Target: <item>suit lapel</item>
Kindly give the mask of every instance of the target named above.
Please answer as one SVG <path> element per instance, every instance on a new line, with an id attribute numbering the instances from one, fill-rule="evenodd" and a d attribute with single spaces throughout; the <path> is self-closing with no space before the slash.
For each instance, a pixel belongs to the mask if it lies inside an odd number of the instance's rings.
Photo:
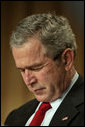
<path id="1" fill-rule="evenodd" d="M 60 106 L 56 112 L 51 122 L 50 121 L 50 126 L 67 126 L 72 119 L 78 114 L 78 112 L 71 102 L 69 99 L 69 101 L 65 100 Z"/>
<path id="2" fill-rule="evenodd" d="M 73 87 L 63 101 L 54 115 L 54 116 L 51 121 L 49 126 L 65 126 L 69 125 L 69 124 L 73 118 L 77 116 L 79 113 L 77 110 L 76 106 L 77 106 L 84 102 L 84 97 L 83 95 L 84 91 L 83 84 L 85 84 L 81 81 L 83 81 L 81 77 L 79 76 L 78 80 L 76 82 Z"/>

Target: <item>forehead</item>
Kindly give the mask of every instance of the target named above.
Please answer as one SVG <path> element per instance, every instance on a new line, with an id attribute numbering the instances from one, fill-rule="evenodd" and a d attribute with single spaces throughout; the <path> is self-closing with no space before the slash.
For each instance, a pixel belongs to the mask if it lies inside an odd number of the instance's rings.
<path id="1" fill-rule="evenodd" d="M 45 50 L 43 46 L 38 39 L 32 38 L 33 39 L 29 39 L 28 42 L 19 47 L 14 47 L 12 50 L 12 51 L 16 65 L 19 66 L 27 66 L 28 64 L 31 65 L 34 63 L 37 63 L 38 61 L 38 63 L 43 61 L 46 57 L 45 52 Z"/>

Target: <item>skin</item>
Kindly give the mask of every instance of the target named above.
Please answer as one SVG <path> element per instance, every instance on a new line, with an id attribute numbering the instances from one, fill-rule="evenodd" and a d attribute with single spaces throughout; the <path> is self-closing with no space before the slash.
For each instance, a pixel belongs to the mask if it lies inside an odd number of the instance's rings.
<path id="1" fill-rule="evenodd" d="M 13 47 L 12 50 L 13 55 L 16 65 L 16 66 L 20 71 L 24 81 L 29 90 L 33 93 L 35 97 L 38 101 L 47 102 L 51 102 L 59 98 L 69 85 L 74 74 L 75 74 L 75 70 L 73 66 L 73 58 L 74 60 L 73 51 L 70 49 L 66 49 L 63 53 L 60 60 L 53 61 L 52 59 L 46 56 L 44 47 L 43 46 L 39 41 L 39 40 L 35 38 L 32 38 L 28 40 L 26 44 L 25 42 L 22 46 L 18 47 Z"/>

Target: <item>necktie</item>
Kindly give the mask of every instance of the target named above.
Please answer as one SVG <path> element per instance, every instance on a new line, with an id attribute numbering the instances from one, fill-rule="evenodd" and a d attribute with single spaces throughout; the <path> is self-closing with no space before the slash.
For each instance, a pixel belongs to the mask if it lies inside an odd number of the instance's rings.
<path id="1" fill-rule="evenodd" d="M 51 108 L 51 105 L 49 103 L 43 102 L 45 103 L 42 103 L 35 115 L 33 119 L 29 125 L 30 126 L 40 126 L 42 122 L 44 117 L 47 110 Z"/>

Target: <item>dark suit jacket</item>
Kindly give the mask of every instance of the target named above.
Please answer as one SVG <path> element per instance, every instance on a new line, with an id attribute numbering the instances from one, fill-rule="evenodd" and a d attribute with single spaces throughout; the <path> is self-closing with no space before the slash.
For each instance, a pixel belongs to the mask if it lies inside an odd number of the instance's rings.
<path id="1" fill-rule="evenodd" d="M 79 77 L 75 84 L 65 98 L 54 115 L 51 121 L 49 126 L 84 126 L 84 82 L 80 76 Z M 5 122 L 5 125 L 12 126 L 25 126 L 25 124 L 30 117 L 34 112 L 39 103 L 36 99 L 33 100 L 25 104 L 19 108 L 11 112 L 8 116 Z M 61 120 L 64 118 L 67 117 L 69 118 L 66 120 Z"/>

